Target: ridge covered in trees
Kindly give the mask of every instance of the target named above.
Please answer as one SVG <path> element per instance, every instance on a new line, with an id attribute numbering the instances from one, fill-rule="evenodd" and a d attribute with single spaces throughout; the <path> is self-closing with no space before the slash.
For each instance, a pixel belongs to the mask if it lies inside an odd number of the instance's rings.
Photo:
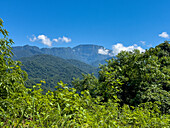
<path id="1" fill-rule="evenodd" d="M 66 83 L 71 86 L 71 82 L 73 79 L 74 78 L 81 78 L 82 74 L 95 73 L 96 76 L 97 74 L 97 68 L 96 68 L 84 63 L 77 60 L 66 60 L 55 56 L 40 54 L 42 55 L 37 55 L 29 57 L 24 57 L 19 59 L 19 61 L 21 61 L 23 65 L 22 67 L 21 65 L 21 69 L 27 72 L 28 76 L 28 80 L 26 82 L 26 87 L 30 87 L 35 84 L 42 80 L 45 80 L 46 82 L 47 83 L 42 85 L 43 91 L 43 92 L 47 92 L 49 90 L 54 91 L 57 84 L 57 82 L 64 81 L 62 82 Z"/>
<path id="2" fill-rule="evenodd" d="M 48 91 L 44 96 L 42 93 L 41 84 L 45 84 L 45 81 L 41 81 L 31 88 L 26 88 L 24 85 L 27 78 L 27 73 L 21 69 L 21 62 L 12 60 L 13 53 L 11 51 L 12 40 L 8 38 L 8 32 L 3 27 L 3 22 L 0 18 L 0 31 L 2 38 L 0 41 L 0 127 L 16 127 L 14 128 L 23 127 L 52 127 L 56 128 L 61 127 L 86 127 L 84 128 L 93 127 L 105 128 L 112 127 L 155 127 L 159 128 L 164 127 L 169 127 L 170 115 L 169 109 L 170 103 L 169 99 L 170 99 L 169 89 L 170 81 L 170 44 L 166 41 L 163 43 L 142 53 L 137 50 L 130 52 L 123 51 L 116 56 L 117 57 L 110 60 L 109 59 L 107 64 L 100 66 L 99 77 L 98 79 L 93 75 L 83 75 L 83 79 L 76 79 L 72 82 L 75 88 L 70 88 L 61 81 L 58 83 L 57 90 L 53 91 Z M 80 94 L 76 93 L 80 90 Z"/>

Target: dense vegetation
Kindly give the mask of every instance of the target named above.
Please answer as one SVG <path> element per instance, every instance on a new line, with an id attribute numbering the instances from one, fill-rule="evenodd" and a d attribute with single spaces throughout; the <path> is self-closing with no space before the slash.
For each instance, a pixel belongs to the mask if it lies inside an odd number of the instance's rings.
<path id="1" fill-rule="evenodd" d="M 68 63 L 69 63 L 80 69 L 89 74 L 94 74 L 94 76 L 98 77 L 98 74 L 99 68 L 97 68 L 95 67 L 80 61 L 72 59 L 67 59 Z"/>
<path id="2" fill-rule="evenodd" d="M 80 91 L 88 89 L 91 93 L 91 95 L 95 96 L 101 96 L 105 102 L 114 97 L 112 96 L 117 96 L 119 100 L 120 105 L 127 104 L 131 106 L 137 106 L 142 103 L 149 102 L 159 101 L 161 103 L 160 108 L 163 113 L 170 113 L 170 93 L 169 95 L 170 87 L 170 45 L 167 40 L 166 42 L 159 45 L 155 48 L 151 48 L 143 53 L 140 53 L 137 49 L 132 52 L 128 52 L 124 51 L 118 54 L 115 59 L 108 60 L 108 64 L 100 66 L 99 76 L 99 80 L 92 75 L 86 75 L 83 80 L 79 80 L 73 81 L 75 87 Z"/>
<path id="3" fill-rule="evenodd" d="M 3 37 L 0 41 L 0 117 L 0 127 L 57 127 L 102 127 L 155 127 L 160 128 L 169 126 L 170 117 L 168 109 L 169 105 L 169 94 L 170 66 L 169 68 L 170 58 L 169 53 L 170 46 L 168 42 L 163 43 L 154 48 L 150 49 L 144 53 L 140 53 L 136 50 L 133 52 L 121 52 L 116 59 L 109 60 L 107 65 L 100 66 L 101 70 L 99 73 L 99 77 L 98 79 L 92 75 L 84 75 L 84 79 L 80 80 L 74 80 L 75 87 L 82 93 L 80 95 L 76 93 L 76 89 L 67 87 L 63 82 L 58 83 L 57 90 L 55 91 L 48 91 L 44 96 L 42 93 L 41 84 L 45 84 L 45 80 L 33 86 L 31 90 L 24 87 L 27 75 L 21 68 L 21 62 L 11 60 L 12 55 L 11 48 L 12 40 L 7 38 L 8 32 L 3 27 L 3 22 L 0 18 L 0 31 Z"/>
<path id="4" fill-rule="evenodd" d="M 28 76 L 29 79 L 26 82 L 26 87 L 31 87 L 37 83 L 42 80 L 45 80 L 46 82 L 47 83 L 42 85 L 43 92 L 47 92 L 49 90 L 54 91 L 56 86 L 58 82 L 63 81 L 63 83 L 66 83 L 71 86 L 71 82 L 73 79 L 74 78 L 82 78 L 82 73 L 84 74 L 91 73 L 95 73 L 96 76 L 97 74 L 97 70 L 96 68 L 84 63 L 77 60 L 67 60 L 57 57 L 50 55 L 46 55 L 40 54 L 42 55 L 36 55 L 29 57 L 24 57 L 19 59 L 19 61 L 21 61 L 23 65 L 21 68 L 23 70 L 27 72 Z"/>
<path id="5" fill-rule="evenodd" d="M 70 64 L 65 60 L 58 57 L 53 56 L 49 55 L 34 55 L 36 56 L 27 57 L 19 59 L 22 63 L 23 65 L 21 68 L 28 73 L 28 77 L 29 79 L 25 82 L 27 83 L 26 86 L 29 87 L 38 82 L 42 80 L 45 80 L 47 84 L 43 85 L 43 89 L 48 90 L 55 90 L 55 87 L 60 80 L 61 80 L 65 83 L 71 84 L 71 80 L 72 81 L 74 77 L 77 78 L 83 73 L 86 73 L 81 70 Z"/>

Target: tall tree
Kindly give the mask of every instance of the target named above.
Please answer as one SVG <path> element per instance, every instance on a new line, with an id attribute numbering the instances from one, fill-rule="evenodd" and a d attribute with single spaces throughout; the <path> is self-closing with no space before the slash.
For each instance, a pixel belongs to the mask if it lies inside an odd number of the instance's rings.
<path id="1" fill-rule="evenodd" d="M 12 58 L 13 53 L 11 51 L 11 46 L 13 43 L 12 39 L 8 39 L 8 34 L 7 30 L 3 28 L 3 21 L 4 20 L 0 19 L 0 37 L 2 37 L 0 40 L 0 100 L 3 99 L 5 99 L 9 97 L 15 92 L 22 92 L 24 88 L 24 81 L 26 80 L 27 76 L 27 74 L 23 71 L 21 70 L 20 65 L 21 63 L 18 61 L 13 61 Z"/>
<path id="2" fill-rule="evenodd" d="M 103 65 L 100 72 L 99 73 L 99 81 L 101 84 L 100 90 L 104 89 L 102 93 L 105 99 L 106 100 L 110 98 L 111 98 L 112 94 L 117 94 L 118 96 L 121 100 L 121 104 L 127 104 L 131 105 L 136 106 L 141 103 L 151 101 L 151 102 L 158 101 L 161 103 L 161 108 L 162 106 L 163 111 L 167 111 L 169 109 L 170 105 L 170 96 L 169 92 L 170 82 L 170 45 L 167 41 L 163 43 L 142 53 L 141 54 L 139 50 L 135 50 L 132 52 L 128 52 L 124 51 L 118 54 L 116 59 L 109 60 L 107 65 Z"/>
<path id="3" fill-rule="evenodd" d="M 153 102 L 158 101 L 161 105 L 162 112 L 166 113 L 169 109 L 170 105 L 170 92 L 169 94 L 170 88 L 170 44 L 166 41 L 159 45 L 154 48 L 151 48 L 142 53 L 138 50 L 134 50 L 133 52 L 123 51 L 116 56 L 116 58 L 113 58 L 107 61 L 108 63 L 100 67 L 99 75 L 99 79 L 97 80 L 91 77 L 86 77 L 82 80 L 75 82 L 75 87 L 81 91 L 87 89 L 91 92 L 92 96 L 99 96 L 103 97 L 103 101 L 106 102 L 110 99 L 119 98 L 121 105 L 126 104 L 130 105 L 135 106 L 139 105 L 140 103 L 149 102 Z"/>

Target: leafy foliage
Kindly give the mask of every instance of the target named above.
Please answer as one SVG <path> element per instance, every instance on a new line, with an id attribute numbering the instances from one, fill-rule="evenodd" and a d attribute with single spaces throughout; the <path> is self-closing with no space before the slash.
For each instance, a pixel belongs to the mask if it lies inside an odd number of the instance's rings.
<path id="1" fill-rule="evenodd" d="M 114 99 L 115 96 L 119 98 L 121 105 L 128 104 L 128 105 L 137 106 L 142 103 L 159 101 L 161 104 L 161 109 L 163 113 L 169 112 L 170 106 L 170 96 L 169 92 L 170 82 L 169 84 L 170 78 L 170 45 L 166 40 L 165 43 L 160 44 L 156 48 L 152 48 L 141 54 L 139 50 L 134 50 L 133 52 L 129 52 L 123 51 L 116 56 L 116 58 L 109 59 L 107 64 L 100 66 L 101 70 L 99 72 L 99 78 L 97 84 L 91 84 L 97 80 L 90 81 L 91 78 L 86 78 L 86 77 L 82 80 L 76 82 L 75 87 L 79 90 L 83 91 L 84 89 L 88 89 L 94 88 L 95 91 L 91 91 L 91 95 L 95 95 L 102 96 L 106 103 L 109 99 Z M 90 84 L 85 88 L 86 84 L 86 80 Z"/>
<path id="2" fill-rule="evenodd" d="M 72 82 L 72 86 L 73 84 L 74 86 L 77 90 L 77 91 L 82 92 L 80 91 L 88 90 L 90 92 L 91 96 L 95 97 L 97 94 L 97 88 L 96 88 L 99 84 L 98 79 L 93 75 L 95 74 L 81 74 L 83 75 L 83 79 L 80 80 L 78 77 L 78 79 L 74 79 Z"/>
<path id="3" fill-rule="evenodd" d="M 27 76 L 25 72 L 21 70 L 20 65 L 21 63 L 18 61 L 13 61 L 11 58 L 13 54 L 11 51 L 11 44 L 13 44 L 13 42 L 12 40 L 7 38 L 8 34 L 7 30 L 5 29 L 3 29 L 3 22 L 1 18 L 0 20 L 0 31 L 3 37 L 4 38 L 0 39 L 0 99 L 4 99 L 9 98 L 12 94 L 14 92 L 22 92 L 22 90 L 24 87 L 24 81 L 26 80 Z"/>
<path id="4" fill-rule="evenodd" d="M 24 87 L 25 78 L 26 78 L 25 72 L 21 70 L 19 63 L 11 59 L 12 55 L 10 45 L 13 41 L 6 38 L 7 32 L 2 27 L 3 20 L 0 20 L 0 30 L 4 37 L 4 38 L 0 40 L 0 60 L 0 88 L 1 93 L 0 102 L 0 127 L 41 127 L 45 128 L 48 127 L 55 128 L 62 127 L 66 128 L 79 127 L 97 127 L 101 128 L 116 127 L 154 127 L 158 128 L 165 127 L 169 127 L 170 116 L 167 111 L 162 112 L 162 105 L 168 105 L 164 103 L 156 98 L 162 96 L 163 100 L 167 96 L 169 87 L 167 85 L 169 72 L 165 68 L 168 62 L 167 60 L 162 63 L 161 59 L 166 59 L 165 56 L 158 57 L 154 54 L 153 58 L 150 60 L 151 53 L 144 62 L 140 57 L 143 57 L 144 53 L 140 54 L 137 50 L 133 53 L 123 52 L 118 55 L 118 60 L 110 60 L 107 65 L 101 67 L 100 76 L 99 80 L 93 76 L 95 75 L 84 75 L 84 80 L 74 80 L 76 87 L 81 91 L 79 95 L 76 89 L 70 88 L 62 82 L 58 82 L 57 90 L 53 91 L 48 91 L 44 96 L 42 93 L 41 85 L 47 83 L 41 80 L 41 81 L 30 89 Z M 136 98 L 134 94 L 142 93 L 142 96 L 151 96 L 152 102 L 148 102 L 142 103 L 142 102 L 134 107 L 127 104 L 121 105 L 120 106 L 119 101 L 122 97 L 123 90 L 122 86 L 125 86 L 125 82 L 133 83 L 136 88 L 129 86 L 125 88 L 138 89 L 132 94 L 132 98 Z M 137 78 L 145 78 L 148 82 L 146 87 L 138 81 L 139 87 L 134 83 Z M 125 68 L 129 74 L 131 69 L 135 74 L 142 69 L 146 72 L 138 76 L 132 74 L 130 75 L 124 76 L 125 72 Z M 143 63 L 147 63 L 148 69 L 144 69 Z M 140 69 L 132 70 L 135 64 Z M 124 65 L 124 63 L 133 65 L 130 67 Z M 167 53 L 160 51 L 160 56 Z M 140 101 L 144 101 L 146 99 L 141 97 Z M 79 83 L 83 85 L 82 87 L 78 88 Z M 138 62 L 134 64 L 133 58 Z M 132 59 L 130 64 L 130 60 L 126 60 L 125 58 Z M 150 88 L 154 94 L 150 94 Z M 125 98 L 126 102 L 131 100 Z M 152 77 L 151 73 L 155 73 Z M 156 80 L 152 79 L 156 76 Z M 143 94 L 142 92 L 140 86 L 143 90 Z"/>

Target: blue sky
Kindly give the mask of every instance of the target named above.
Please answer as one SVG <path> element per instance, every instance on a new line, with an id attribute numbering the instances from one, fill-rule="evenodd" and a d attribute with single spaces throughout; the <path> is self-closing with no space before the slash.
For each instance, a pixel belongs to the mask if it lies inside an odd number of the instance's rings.
<path id="1" fill-rule="evenodd" d="M 144 49 L 155 46 L 166 40 L 169 40 L 170 28 L 170 0 L 47 0 L 2 0 L 0 3 L 1 4 L 0 15 L 4 22 L 4 27 L 10 32 L 10 36 L 15 42 L 14 46 L 20 46 L 28 44 L 40 47 L 72 47 L 76 46 L 80 44 L 92 44 L 101 45 L 107 48 L 112 49 L 113 46 L 117 46 L 118 42 L 120 47 L 124 47 L 125 49 L 130 46 L 136 47 L 140 47 Z"/>

